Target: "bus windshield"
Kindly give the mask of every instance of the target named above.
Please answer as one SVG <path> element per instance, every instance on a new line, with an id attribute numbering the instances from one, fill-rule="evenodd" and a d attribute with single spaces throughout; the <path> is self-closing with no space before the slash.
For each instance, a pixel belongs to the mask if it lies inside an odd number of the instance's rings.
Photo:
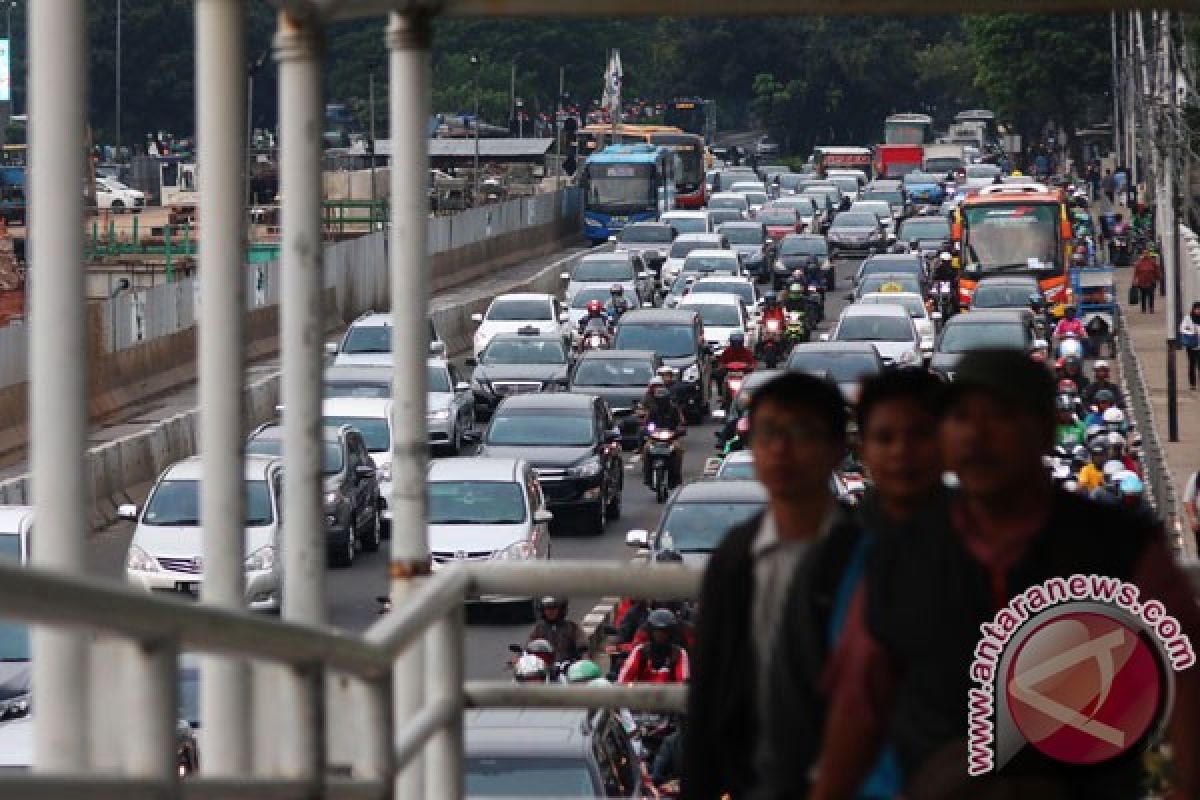
<path id="1" fill-rule="evenodd" d="M 626 214 L 656 208 L 657 200 L 652 172 L 654 168 L 645 165 L 623 164 L 587 165 L 587 208 L 601 213 Z"/>
<path id="2" fill-rule="evenodd" d="M 963 210 L 965 220 L 963 238 L 965 274 L 998 271 L 1013 272 L 1030 271 L 1053 273 L 1059 271 L 1058 240 L 1059 208 L 1052 204 L 1015 204 L 970 207 Z"/>
<path id="3" fill-rule="evenodd" d="M 686 191 L 692 191 L 699 187 L 704 177 L 704 153 L 703 140 L 695 136 L 679 134 L 652 134 L 649 143 L 663 147 L 675 153 L 679 160 L 676 184 L 679 189 Z"/>

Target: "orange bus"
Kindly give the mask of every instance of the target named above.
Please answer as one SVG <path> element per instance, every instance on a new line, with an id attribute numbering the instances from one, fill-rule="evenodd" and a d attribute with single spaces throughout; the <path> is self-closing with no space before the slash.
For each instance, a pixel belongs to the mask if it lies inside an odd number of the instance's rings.
<path id="1" fill-rule="evenodd" d="M 676 207 L 692 209 L 702 208 L 706 202 L 705 163 L 705 144 L 701 136 L 684 132 L 679 127 L 647 124 L 623 124 L 616 126 L 615 138 L 612 125 L 592 124 L 579 129 L 576 137 L 578 154 L 584 158 L 602 150 L 609 144 L 651 144 L 665 148 L 675 153 L 678 159 L 676 167 Z"/>
<path id="2" fill-rule="evenodd" d="M 960 307 L 969 307 L 975 289 L 981 279 L 989 275 L 1006 274 L 1032 275 L 1036 278 L 1047 302 L 1052 306 L 1068 303 L 1071 297 L 1067 272 L 1073 232 L 1062 192 L 1035 185 L 996 185 L 964 200 L 955 213 L 952 229 L 952 240 L 960 268 Z"/>

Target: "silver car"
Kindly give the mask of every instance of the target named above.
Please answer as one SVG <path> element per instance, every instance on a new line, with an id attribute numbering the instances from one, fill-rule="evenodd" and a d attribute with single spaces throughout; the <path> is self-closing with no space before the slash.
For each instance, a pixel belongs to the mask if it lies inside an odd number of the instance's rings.
<path id="1" fill-rule="evenodd" d="M 473 429 L 475 422 L 475 403 L 470 384 L 459 377 L 455 366 L 446 360 L 438 358 L 432 358 L 427 361 L 427 422 L 429 441 L 433 447 L 447 451 L 451 456 L 461 453 L 465 435 Z"/>
<path id="2" fill-rule="evenodd" d="M 654 276 L 647 268 L 641 255 L 627 251 L 589 254 L 581 258 L 570 273 L 561 273 L 560 278 L 565 282 L 564 299 L 568 305 L 580 289 L 599 285 L 609 289 L 615 285 L 620 285 L 631 307 L 638 307 L 644 302 L 650 302 L 653 297 Z"/>

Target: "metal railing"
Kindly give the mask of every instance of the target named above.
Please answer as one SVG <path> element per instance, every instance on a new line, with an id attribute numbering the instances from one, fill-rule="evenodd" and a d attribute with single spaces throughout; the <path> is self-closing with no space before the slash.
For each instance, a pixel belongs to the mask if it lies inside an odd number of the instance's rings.
<path id="1" fill-rule="evenodd" d="M 360 638 L 313 625 L 281 622 L 229 609 L 152 596 L 131 587 L 0 562 L 0 615 L 39 624 L 98 631 L 131 640 L 128 690 L 124 751 L 128 777 L 81 778 L 67 774 L 25 775 L 0 774 L 0 796 L 28 797 L 215 798 L 389 798 L 392 774 L 420 759 L 429 744 L 442 740 L 440 765 L 429 770 L 426 796 L 453 799 L 462 795 L 463 711 L 469 708 L 510 707 L 583 708 L 625 708 L 670 712 L 684 710 L 686 687 L 526 685 L 505 681 L 463 681 L 464 601 L 471 596 L 565 593 L 650 596 L 665 599 L 687 599 L 697 595 L 700 570 L 676 566 L 629 568 L 629 564 L 563 561 L 552 564 L 455 564 L 426 579 L 410 595 L 405 606 L 382 617 Z M 306 687 L 317 726 L 323 720 L 324 677 L 332 672 L 353 676 L 367 687 L 357 711 L 357 740 L 369 744 L 348 777 L 315 770 L 304 780 L 293 775 L 178 779 L 174 772 L 173 734 L 177 716 L 175 689 L 178 653 L 188 650 L 280 664 Z M 422 705 L 392 728 L 387 710 L 392 680 L 406 680 L 401 654 L 423 640 L 440 654 L 442 668 L 425 675 Z M 318 734 L 312 754 L 316 764 L 329 764 L 326 738 Z"/>

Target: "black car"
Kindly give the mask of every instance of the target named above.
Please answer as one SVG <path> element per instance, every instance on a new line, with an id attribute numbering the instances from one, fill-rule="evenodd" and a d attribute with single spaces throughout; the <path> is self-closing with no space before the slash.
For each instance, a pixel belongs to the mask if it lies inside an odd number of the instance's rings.
<path id="1" fill-rule="evenodd" d="M 986 277 L 979 281 L 971 297 L 971 309 L 1030 309 L 1032 298 L 1042 299 L 1042 293 L 1036 277 L 1025 275 L 998 275 Z"/>
<path id="2" fill-rule="evenodd" d="M 619 433 L 609 408 L 603 399 L 592 395 L 566 393 L 508 396 L 498 406 L 484 434 L 479 456 L 522 457 L 536 470 L 549 509 L 558 516 L 580 511 L 588 518 L 591 533 L 602 534 L 609 517 L 619 518 L 624 475 Z"/>
<path id="3" fill-rule="evenodd" d="M 851 211 L 837 215 L 829 229 L 827 237 L 832 258 L 836 258 L 845 253 L 873 254 L 881 251 L 888 245 L 888 234 L 875 213 L 863 211 Z"/>
<path id="4" fill-rule="evenodd" d="M 848 404 L 856 404 L 863 381 L 884 372 L 885 367 L 882 357 L 872 342 L 843 342 L 831 341 L 802 343 L 793 348 L 786 364 L 788 370 L 799 371 L 823 376 L 837 384 Z"/>
<path id="5" fill-rule="evenodd" d="M 662 364 L 662 359 L 652 351 L 622 350 L 595 350 L 584 353 L 576 364 L 570 377 L 570 391 L 605 398 L 621 433 L 621 443 L 625 450 L 636 450 L 642 444 L 642 425 L 637 413 L 637 408 L 657 370 Z"/>
<path id="6" fill-rule="evenodd" d="M 375 464 L 367 449 L 361 433 L 349 425 L 322 427 L 322 442 L 323 510 L 329 560 L 335 566 L 350 566 L 358 549 L 369 552 L 378 550 L 382 536 L 381 503 Z M 277 456 L 282 455 L 283 427 L 279 422 L 263 424 L 250 436 L 246 446 L 246 453 Z"/>
<path id="7" fill-rule="evenodd" d="M 746 522 L 764 509 L 767 501 L 766 490 L 762 484 L 753 479 L 723 480 L 703 479 L 686 484 L 675 491 L 654 530 L 631 530 L 626 535 L 626 544 L 632 547 L 649 549 L 651 556 L 661 550 L 671 549 L 680 553 L 686 563 L 702 566 L 730 530 Z"/>
<path id="8" fill-rule="evenodd" d="M 755 221 L 729 221 L 721 224 L 716 230 L 728 239 L 732 247 L 741 257 L 744 269 L 760 281 L 764 280 L 768 277 L 773 253 L 773 243 L 767 235 L 765 225 Z"/>
<path id="9" fill-rule="evenodd" d="M 475 368 L 470 382 L 476 403 L 476 414 L 486 418 L 504 398 L 508 396 L 561 390 L 566 387 L 571 363 L 571 355 L 561 336 L 554 334 L 543 334 L 532 328 L 528 331 L 497 334 L 480 353 L 478 361 L 471 358 L 465 360 L 464 365 Z"/>
<path id="10" fill-rule="evenodd" d="M 602 798 L 607 797 L 642 798 L 641 761 L 617 714 L 607 710 L 560 710 L 488 709 L 465 711 L 465 796 L 470 797 L 521 797 Z"/>
<path id="11" fill-rule="evenodd" d="M 920 253 L 885 253 L 871 256 L 862 262 L 853 283 L 857 285 L 870 275 L 888 273 L 894 274 L 899 273 L 911 274 L 917 279 L 921 287 L 920 294 L 925 294 L 929 286 L 928 275 Z"/>
<path id="12" fill-rule="evenodd" d="M 830 259 L 829 246 L 824 236 L 813 234 L 792 234 L 784 237 L 778 246 L 778 252 L 772 278 L 773 288 L 780 289 L 787 285 L 793 272 L 798 269 L 804 270 L 811 265 L 819 268 L 826 287 L 830 285 L 829 275 L 833 268 Z"/>
<path id="13" fill-rule="evenodd" d="M 711 350 L 706 346 L 702 321 L 694 309 L 643 309 L 628 312 L 621 317 L 613 342 L 613 349 L 624 350 L 654 351 L 670 366 L 679 371 L 679 399 L 684 405 L 684 411 L 693 423 L 701 422 L 710 407 L 712 374 L 711 369 Z"/>
<path id="14" fill-rule="evenodd" d="M 956 315 L 947 320 L 938 336 L 929 366 L 930 370 L 944 379 L 953 380 L 958 363 L 967 352 L 979 349 L 1006 348 L 1031 352 L 1037 342 L 1033 316 L 1030 311 L 1019 309 L 982 309 Z"/>

